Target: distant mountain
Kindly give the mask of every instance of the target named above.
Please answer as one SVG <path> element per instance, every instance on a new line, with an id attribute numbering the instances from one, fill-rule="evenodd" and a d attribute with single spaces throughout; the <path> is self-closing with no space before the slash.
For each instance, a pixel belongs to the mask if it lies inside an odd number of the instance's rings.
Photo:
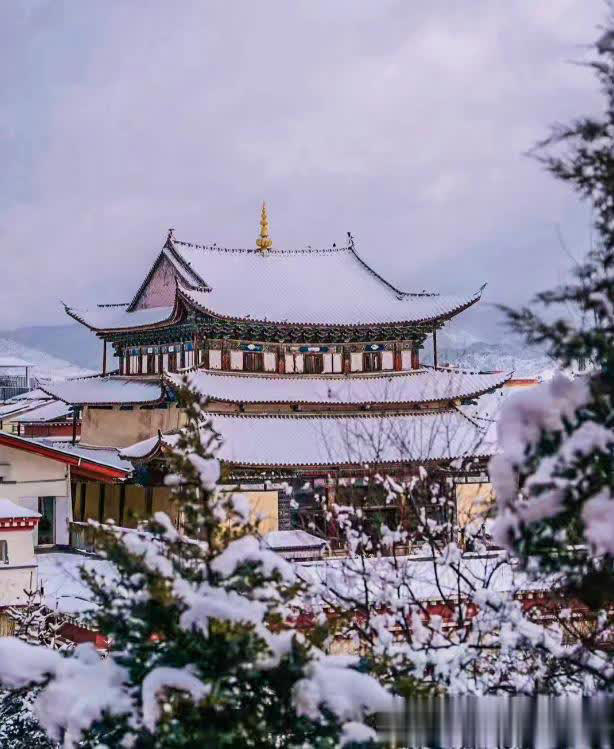
<path id="1" fill-rule="evenodd" d="M 14 340 L 0 337 L 0 357 L 14 357 L 25 361 L 32 365 L 30 375 L 39 379 L 61 379 L 69 377 L 83 376 L 95 373 L 89 368 L 84 368 L 40 350 L 22 344 Z"/>
<path id="2" fill-rule="evenodd" d="M 454 328 L 450 330 L 445 329 L 438 333 L 438 360 L 440 364 L 451 364 L 470 371 L 486 371 L 499 370 L 507 372 L 513 371 L 515 378 L 541 377 L 548 380 L 557 369 L 556 363 L 537 347 L 531 347 L 509 333 L 502 335 L 502 341 L 492 342 L 481 340 L 468 331 Z M 432 364 L 432 343 L 430 339 L 426 342 L 422 360 L 427 364 Z"/>
<path id="3" fill-rule="evenodd" d="M 32 326 L 19 328 L 14 330 L 0 331 L 0 339 L 11 341 L 17 346 L 21 345 L 32 350 L 45 353 L 64 361 L 65 364 L 76 365 L 89 370 L 100 370 L 102 359 L 102 342 L 90 331 L 80 324 L 74 323 L 70 324 L 49 326 Z"/>

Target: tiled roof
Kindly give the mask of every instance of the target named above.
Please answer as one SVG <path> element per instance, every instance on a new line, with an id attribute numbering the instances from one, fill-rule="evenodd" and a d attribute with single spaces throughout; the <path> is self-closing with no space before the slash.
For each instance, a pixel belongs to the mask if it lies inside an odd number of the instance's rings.
<path id="1" fill-rule="evenodd" d="M 271 250 L 265 253 L 255 249 L 229 249 L 168 240 L 130 305 L 101 306 L 85 309 L 66 307 L 67 313 L 92 329 L 99 331 L 145 327 L 172 322 L 175 308 L 160 307 L 130 310 L 135 307 L 157 263 L 165 257 L 175 269 L 179 292 L 191 304 L 220 318 L 306 325 L 331 325 L 350 326 L 404 323 L 425 323 L 451 317 L 480 299 L 481 291 L 461 296 L 448 296 L 420 291 L 406 292 L 384 279 L 360 257 L 353 246 L 316 250 Z"/>
<path id="2" fill-rule="evenodd" d="M 72 417 L 72 413 L 67 403 L 60 401 L 52 401 L 45 403 L 39 407 L 30 410 L 12 419 L 12 421 L 29 423 L 40 422 L 44 422 L 65 421 Z"/>
<path id="3" fill-rule="evenodd" d="M 127 305 L 100 305 L 90 308 L 83 308 L 65 307 L 67 314 L 93 330 L 118 330 L 145 327 L 170 321 L 173 317 L 174 307 L 160 307 L 140 309 L 133 312 L 127 312 Z"/>
<path id="4" fill-rule="evenodd" d="M 174 249 L 206 283 L 209 291 L 180 284 L 181 292 L 198 307 L 225 318 L 298 324 L 347 325 L 405 322 L 425 322 L 452 315 L 478 300 L 480 292 L 460 297 L 426 293 L 410 293 L 402 291 L 386 281 L 362 261 L 352 247 L 343 247 L 326 250 L 270 251 L 263 253 L 258 250 L 234 250 L 194 245 L 175 241 Z"/>
<path id="5" fill-rule="evenodd" d="M 120 456 L 120 450 L 113 448 L 104 448 L 90 447 L 78 444 L 73 445 L 69 443 L 55 441 L 51 439 L 40 438 L 38 442 L 65 454 L 73 455 L 101 465 L 107 466 L 129 472 L 132 471 L 133 466 L 128 460 Z"/>
<path id="6" fill-rule="evenodd" d="M 317 377 L 301 375 L 274 376 L 246 374 L 220 374 L 203 370 L 196 370 L 188 375 L 189 383 L 203 395 L 218 400 L 239 402 L 298 403 L 417 403 L 474 397 L 499 387 L 509 378 L 509 374 L 483 374 L 425 369 L 410 373 L 400 373 L 385 375 L 348 376 L 344 375 Z M 181 375 L 167 374 L 167 378 L 176 385 L 181 384 Z"/>
<path id="7" fill-rule="evenodd" d="M 491 456 L 494 452 L 494 445 L 483 443 L 483 431 L 457 410 L 433 414 L 381 417 L 363 417 L 228 416 L 216 415 L 211 418 L 213 428 L 220 433 L 223 441 L 217 456 L 224 462 L 242 465 L 276 465 L 280 466 L 327 465 L 358 465 L 366 463 L 415 462 L 450 459 L 466 456 Z M 173 434 L 160 438 L 154 437 L 121 450 L 121 454 L 128 459 L 143 459 L 155 454 L 161 445 L 172 446 L 177 438 Z"/>
<path id="8" fill-rule="evenodd" d="M 158 401 L 162 398 L 162 385 L 158 382 L 145 382 L 115 377 L 92 377 L 86 378 L 45 383 L 41 387 L 45 392 L 58 399 L 73 405 L 104 405 L 150 403 Z"/>

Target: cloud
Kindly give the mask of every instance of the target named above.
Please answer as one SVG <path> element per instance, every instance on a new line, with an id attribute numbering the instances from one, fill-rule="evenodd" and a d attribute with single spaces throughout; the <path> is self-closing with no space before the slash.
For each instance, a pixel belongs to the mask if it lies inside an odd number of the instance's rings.
<path id="1" fill-rule="evenodd" d="M 479 0 L 421 4 L 387 0 L 220 2 L 111 2 L 100 4 L 42 1 L 2 6 L 2 28 L 11 29 L 0 68 L 0 82 L 8 92 L 9 107 L 0 118 L 0 155 L 5 166 L 0 182 L 0 238 L 5 258 L 0 329 L 23 324 L 63 321 L 58 298 L 77 304 L 128 301 L 172 225 L 180 238 L 238 246 L 254 245 L 260 200 L 269 200 L 272 236 L 278 246 L 328 245 L 353 230 L 363 256 L 404 287 L 465 291 L 489 280 L 489 300 L 517 303 L 557 279 L 567 261 L 558 241 L 557 225 L 578 256 L 587 248 L 588 210 L 523 154 L 553 123 L 600 105 L 591 72 L 568 63 L 583 56 L 606 10 L 598 0 L 558 0 L 502 4 Z"/>

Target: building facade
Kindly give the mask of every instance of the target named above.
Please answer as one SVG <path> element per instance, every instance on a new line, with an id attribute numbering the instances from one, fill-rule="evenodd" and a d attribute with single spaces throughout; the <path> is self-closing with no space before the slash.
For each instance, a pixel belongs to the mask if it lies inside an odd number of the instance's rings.
<path id="1" fill-rule="evenodd" d="M 216 430 L 222 435 L 223 480 L 230 486 L 277 496 L 277 527 L 288 528 L 293 522 L 283 487 L 311 486 L 311 494 L 324 491 L 332 502 L 346 481 L 363 481 L 379 467 L 403 476 L 427 461 L 446 466 L 457 458 L 473 457 L 475 481 L 485 482 L 484 465 L 494 447 L 487 427 L 471 417 L 465 406 L 503 386 L 510 376 L 502 373 L 469 373 L 437 366 L 437 333 L 446 322 L 480 300 L 482 290 L 456 297 L 421 291 L 406 291 L 386 280 L 361 257 L 350 235 L 346 246 L 323 249 L 283 250 L 273 248 L 264 207 L 256 249 L 232 249 L 181 241 L 170 234 L 129 304 L 103 304 L 87 309 L 66 306 L 66 312 L 103 340 L 102 376 L 46 385 L 47 394 L 82 411 L 81 445 L 117 449 L 137 467 L 137 476 L 156 475 L 173 434 L 184 424 L 176 395 L 184 377 L 202 394 Z M 433 367 L 422 366 L 424 346 L 433 346 Z M 106 371 L 111 350 L 120 362 L 117 371 Z"/>

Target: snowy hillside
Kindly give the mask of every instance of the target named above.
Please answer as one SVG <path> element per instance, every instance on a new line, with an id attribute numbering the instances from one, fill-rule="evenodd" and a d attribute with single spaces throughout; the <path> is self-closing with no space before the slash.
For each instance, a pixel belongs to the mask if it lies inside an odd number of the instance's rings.
<path id="1" fill-rule="evenodd" d="M 95 372 L 75 365 L 70 362 L 34 348 L 29 347 L 7 338 L 0 338 L 0 357 L 14 357 L 24 360 L 32 365 L 31 376 L 36 378 L 55 379 L 88 375 Z"/>
<path id="2" fill-rule="evenodd" d="M 499 370 L 507 372 L 512 370 L 516 378 L 540 377 L 544 379 L 550 379 L 557 368 L 554 362 L 540 349 L 526 345 L 518 338 L 502 330 L 500 341 L 490 342 L 482 340 L 470 332 L 452 323 L 438 333 L 438 359 L 440 364 L 450 364 L 472 371 L 486 371 Z M 432 364 L 432 339 L 426 341 L 422 358 L 425 364 Z"/>

